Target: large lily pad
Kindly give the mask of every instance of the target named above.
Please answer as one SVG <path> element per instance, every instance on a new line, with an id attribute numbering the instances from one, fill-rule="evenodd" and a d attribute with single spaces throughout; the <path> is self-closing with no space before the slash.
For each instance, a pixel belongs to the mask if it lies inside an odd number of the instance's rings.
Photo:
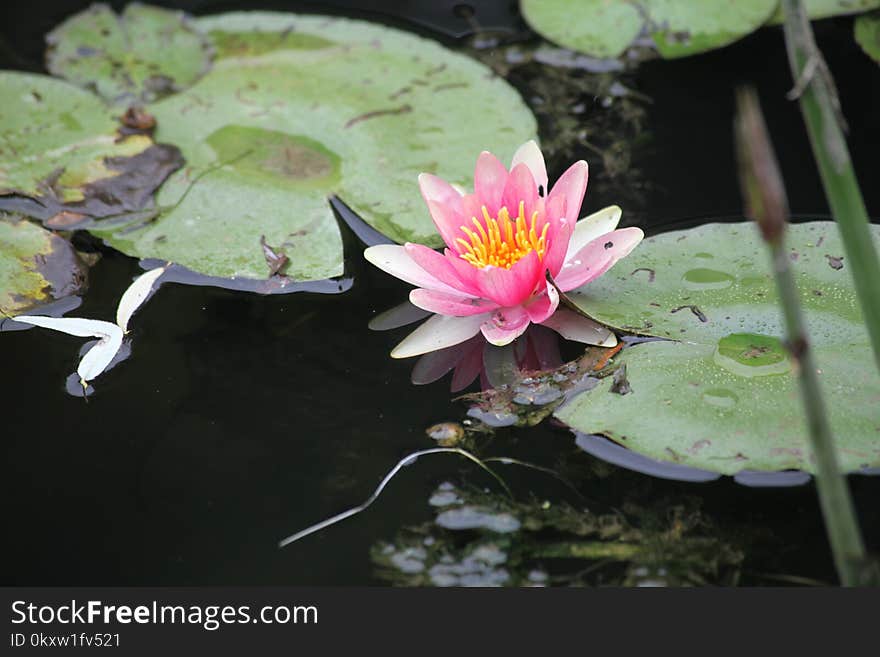
<path id="1" fill-rule="evenodd" d="M 183 13 L 132 2 L 118 17 L 108 5 L 96 4 L 68 19 L 47 35 L 47 66 L 50 72 L 95 92 L 111 103 L 149 102 L 189 86 L 209 69 L 211 61 L 211 51 L 207 40 L 193 28 Z"/>
<path id="2" fill-rule="evenodd" d="M 776 8 L 778 0 L 745 0 L 734 2 L 694 2 L 690 0 L 586 0 L 576 3 L 564 0 L 522 0 L 521 5 L 524 17 L 535 30 L 555 43 L 593 56 L 610 58 L 619 57 L 642 34 L 650 36 L 661 55 L 668 58 L 685 56 L 724 46 L 746 35 L 764 24 Z"/>
<path id="3" fill-rule="evenodd" d="M 880 0 L 803 0 L 804 7 L 808 15 L 812 20 L 816 20 L 841 15 L 856 14 L 880 7 Z M 770 20 L 769 24 L 781 24 L 784 20 L 784 13 L 780 1 L 776 10 Z"/>
<path id="4" fill-rule="evenodd" d="M 806 441 L 807 431 L 793 367 L 781 340 L 784 331 L 768 255 L 753 224 L 709 224 L 692 230 L 666 233 L 647 240 L 614 271 L 571 294 L 571 300 L 587 314 L 619 329 L 680 340 L 647 342 L 625 350 L 618 360 L 625 364 L 630 393 L 614 392 L 611 378 L 557 411 L 557 417 L 583 433 L 602 434 L 639 453 L 658 459 L 723 473 L 793 468 L 814 471 Z M 880 382 L 835 223 L 813 222 L 790 227 L 787 242 L 843 468 L 849 471 L 880 465 Z M 880 244 L 880 226 L 872 227 Z"/>
<path id="5" fill-rule="evenodd" d="M 100 233 L 110 244 L 129 254 L 173 261 L 211 276 L 265 278 L 269 271 L 260 238 L 290 259 L 287 274 L 296 281 L 334 277 L 342 272 L 342 242 L 327 198 L 334 193 L 375 228 L 396 240 L 440 244 L 417 188 L 417 174 L 426 171 L 469 186 L 476 152 L 486 148 L 508 159 L 519 144 L 535 135 L 535 120 L 515 90 L 478 63 L 417 36 L 365 22 L 326 17 L 265 13 L 235 13 L 199 19 L 196 24 L 210 36 L 218 53 L 214 68 L 193 87 L 149 107 L 158 120 L 157 139 L 181 145 L 189 167 L 162 186 L 159 204 L 171 208 L 149 224 Z"/>
<path id="6" fill-rule="evenodd" d="M 48 221 L 62 221 L 56 227 L 66 227 L 65 221 L 75 223 L 88 217 L 103 217 L 139 210 L 149 204 L 153 190 L 183 162 L 176 147 L 155 144 L 149 136 L 142 134 L 121 135 L 119 120 L 95 96 L 68 83 L 44 76 L 0 71 L 0 90 L 3 100 L 0 110 L 0 209 L 24 213 Z"/>
<path id="7" fill-rule="evenodd" d="M 32 308 L 56 301 L 78 293 L 85 286 L 87 269 L 68 242 L 55 234 L 25 220 L 17 221 L 0 219 L 0 294 L 0 310 L 5 317 L 21 314 Z"/>
<path id="8" fill-rule="evenodd" d="M 867 54 L 876 62 L 880 63 L 880 12 L 874 12 L 859 17 L 855 20 L 854 29 L 855 38 L 866 54 Z"/>

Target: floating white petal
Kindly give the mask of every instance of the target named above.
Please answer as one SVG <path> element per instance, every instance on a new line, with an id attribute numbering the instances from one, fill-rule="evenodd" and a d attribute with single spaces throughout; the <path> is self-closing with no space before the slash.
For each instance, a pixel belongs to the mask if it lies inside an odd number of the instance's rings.
<path id="1" fill-rule="evenodd" d="M 617 345 L 616 335 L 606 327 L 592 320 L 567 309 L 560 308 L 541 324 L 554 330 L 564 338 L 586 344 L 604 347 L 613 347 Z"/>
<path id="2" fill-rule="evenodd" d="M 111 362 L 121 346 L 123 337 L 123 330 L 115 324 L 109 322 L 79 318 L 58 318 L 20 315 L 15 317 L 15 321 L 54 330 L 79 337 L 94 337 L 100 339 L 83 357 L 77 369 L 82 384 L 97 377 Z"/>
<path id="3" fill-rule="evenodd" d="M 133 315 L 149 296 L 158 278 L 166 271 L 166 267 L 159 267 L 140 275 L 127 289 L 123 294 L 118 305 L 116 317 L 117 324 L 124 333 L 128 333 L 128 323 Z"/>
<path id="4" fill-rule="evenodd" d="M 564 260 L 566 262 L 591 241 L 616 229 L 622 214 L 620 206 L 613 205 L 602 209 L 578 221 L 575 226 Z"/>
<path id="5" fill-rule="evenodd" d="M 420 355 L 455 345 L 469 339 L 478 333 L 481 325 L 489 318 L 490 313 L 461 317 L 435 315 L 421 325 L 398 345 L 391 353 L 392 358 L 406 358 Z"/>

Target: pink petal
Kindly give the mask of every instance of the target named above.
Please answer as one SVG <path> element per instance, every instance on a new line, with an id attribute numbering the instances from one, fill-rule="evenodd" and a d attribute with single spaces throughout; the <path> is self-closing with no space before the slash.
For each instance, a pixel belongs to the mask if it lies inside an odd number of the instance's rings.
<path id="1" fill-rule="evenodd" d="M 511 218 L 515 218 L 518 213 L 520 202 L 524 202 L 525 221 L 529 222 L 537 204 L 538 198 L 537 186 L 528 167 L 524 164 L 519 164 L 510 172 L 503 192 L 502 205 L 507 208 Z"/>
<path id="2" fill-rule="evenodd" d="M 465 221 L 462 197 L 448 182 L 432 174 L 422 173 L 418 179 L 421 192 L 437 229 L 446 244 L 455 249 L 455 239 L 460 236 L 460 227 Z"/>
<path id="3" fill-rule="evenodd" d="M 544 257 L 544 267 L 555 277 L 562 268 L 570 239 L 575 226 L 575 222 L 566 218 L 565 213 L 566 200 L 564 196 L 558 195 L 548 199 L 545 205 L 545 221 L 550 224 L 547 236 L 548 243 Z"/>
<path id="4" fill-rule="evenodd" d="M 507 169 L 495 156 L 487 151 L 483 151 L 478 158 L 475 169 L 474 179 L 475 195 L 482 205 L 486 206 L 491 216 L 496 217 L 502 203 L 502 198 L 508 175 Z"/>
<path id="5" fill-rule="evenodd" d="M 538 369 L 545 369 L 554 368 L 560 366 L 563 362 L 559 347 L 559 336 L 551 330 L 540 325 L 533 324 L 527 334 L 530 346 L 533 352 L 538 365 Z"/>
<path id="6" fill-rule="evenodd" d="M 413 369 L 411 375 L 411 382 L 416 385 L 423 385 L 435 382 L 457 366 L 468 352 L 471 342 L 476 341 L 483 342 L 481 336 L 475 336 L 469 340 L 454 346 L 428 353 L 420 357 Z"/>
<path id="7" fill-rule="evenodd" d="M 480 296 L 495 302 L 500 306 L 507 307 L 517 306 L 531 296 L 543 276 L 544 268 L 540 257 L 536 251 L 532 251 L 513 265 L 510 269 L 488 266 L 479 270 L 475 280 L 481 292 Z"/>
<path id="8" fill-rule="evenodd" d="M 458 392 L 469 386 L 480 374 L 483 368 L 483 357 L 482 359 L 484 339 L 479 335 L 465 343 L 467 351 L 456 366 L 450 385 L 451 392 Z"/>
<path id="9" fill-rule="evenodd" d="M 552 329 L 567 339 L 587 344 L 613 348 L 617 343 L 616 335 L 606 327 L 592 320 L 567 309 L 563 308 L 558 310 L 541 324 Z"/>
<path id="10" fill-rule="evenodd" d="M 614 205 L 602 209 L 578 221 L 571 236 L 566 254 L 565 261 L 569 261 L 579 250 L 595 239 L 616 229 L 620 219 L 622 212 L 619 206 Z"/>
<path id="11" fill-rule="evenodd" d="M 586 189 L 588 176 L 588 165 L 584 160 L 580 160 L 567 169 L 554 185 L 548 196 L 548 202 L 555 197 L 561 197 L 565 199 L 564 209 L 565 217 L 574 223 L 580 215 L 580 210 Z"/>
<path id="12" fill-rule="evenodd" d="M 540 149 L 533 139 L 520 146 L 514 155 L 511 164 L 511 170 L 515 169 L 517 165 L 521 163 L 526 164 L 530 170 L 536 185 L 542 187 L 543 195 L 546 196 L 548 192 L 548 178 L 544 158 Z"/>
<path id="13" fill-rule="evenodd" d="M 393 276 L 418 287 L 460 294 L 456 289 L 442 282 L 427 272 L 412 259 L 403 246 L 397 245 L 377 245 L 367 248 L 364 252 L 365 258 L 374 265 Z"/>
<path id="14" fill-rule="evenodd" d="M 481 326 L 489 317 L 489 313 L 482 315 L 474 315 L 467 317 L 455 317 L 439 315 L 434 315 L 403 340 L 391 353 L 392 358 L 406 358 L 420 355 L 455 345 L 465 341 L 479 333 Z"/>
<path id="15" fill-rule="evenodd" d="M 542 322 L 555 312 L 559 303 L 559 295 L 555 286 L 548 282 L 546 283 L 546 291 L 535 297 L 534 301 L 530 301 L 525 307 L 531 321 L 537 324 Z"/>
<path id="16" fill-rule="evenodd" d="M 470 289 L 470 285 L 462 281 L 448 258 L 442 254 L 423 245 L 411 243 L 405 243 L 404 248 L 413 261 L 429 274 L 465 296 L 479 296 L 476 288 Z"/>
<path id="17" fill-rule="evenodd" d="M 643 239 L 644 235 L 641 229 L 632 227 L 613 231 L 593 240 L 575 254 L 572 259 L 566 262 L 559 274 L 555 277 L 555 281 L 560 290 L 566 292 L 585 284 L 602 275 L 619 260 L 631 252 L 639 243 Z"/>
<path id="18" fill-rule="evenodd" d="M 478 299 L 471 297 L 451 294 L 425 289 L 415 289 L 410 292 L 409 298 L 411 303 L 418 307 L 438 314 L 461 317 L 488 312 L 498 308 L 498 304 L 482 299 Z"/>
<path id="19" fill-rule="evenodd" d="M 530 323 L 528 315 L 524 309 L 520 307 L 498 309 L 485 320 L 480 329 L 487 341 L 496 346 L 503 346 L 509 344 L 526 330 Z"/>

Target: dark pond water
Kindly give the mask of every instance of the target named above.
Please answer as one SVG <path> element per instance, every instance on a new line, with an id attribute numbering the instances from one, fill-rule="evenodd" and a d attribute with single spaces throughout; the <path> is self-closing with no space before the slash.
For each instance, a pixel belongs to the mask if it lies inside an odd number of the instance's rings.
<path id="1" fill-rule="evenodd" d="M 353 289 L 339 296 L 301 294 L 267 297 L 208 288 L 166 284 L 138 316 L 132 358 L 98 380 L 99 391 L 88 403 L 65 394 L 64 381 L 77 362 L 74 339 L 38 329 L 2 334 L 2 460 L 5 584 L 373 584 L 389 582 L 388 570 L 379 568 L 383 542 L 439 544 L 465 552 L 482 540 L 477 532 L 458 532 L 433 525 L 432 495 L 444 481 L 490 505 L 507 508 L 497 482 L 464 460 L 449 454 L 425 458 L 400 473 L 369 511 L 279 551 L 280 538 L 363 501 L 393 464 L 411 451 L 435 446 L 423 430 L 436 422 L 463 419 L 467 408 L 451 399 L 447 379 L 424 387 L 410 385 L 411 361 L 393 361 L 386 355 L 408 329 L 379 333 L 366 329 L 370 317 L 404 299 L 408 288 L 365 264 L 355 238 L 346 244 Z M 589 159 L 592 173 L 584 210 L 618 202 L 625 210 L 624 221 L 655 232 L 677 222 L 739 215 L 740 205 L 731 138 L 733 88 L 742 81 L 755 83 L 761 95 L 795 214 L 824 217 L 827 210 L 797 107 L 783 97 L 791 85 L 780 30 L 766 30 L 724 51 L 674 62 L 651 62 L 619 79 L 642 96 L 604 105 L 593 90 L 597 82 L 581 71 L 565 74 L 577 82 L 561 92 L 551 69 L 538 63 L 516 68 L 509 77 L 540 116 L 542 138 L 551 144 L 551 179 L 577 156 Z M 655 478 L 609 465 L 579 450 L 570 431 L 546 423 L 531 429 L 503 428 L 480 442 L 480 455 L 514 457 L 552 468 L 575 483 L 579 496 L 543 472 L 495 464 L 519 500 L 545 512 L 575 506 L 607 518 L 621 517 L 654 547 L 648 568 L 621 561 L 547 558 L 547 547 L 573 536 L 560 528 L 503 535 L 513 582 L 536 570 L 570 581 L 593 583 L 648 580 L 764 584 L 835 579 L 812 484 L 791 488 L 748 488 L 726 478 L 710 483 L 684 483 Z M 874 158 L 879 142 L 880 72 L 852 43 L 849 21 L 824 21 L 816 31 L 841 90 L 856 170 L 860 172 L 869 212 L 880 215 Z M 470 47 L 471 39 L 458 37 L 475 18 L 528 47 L 530 36 L 506 2 L 477 8 L 473 17 L 452 2 L 397 3 L 383 15 L 374 3 L 248 3 L 248 7 L 322 10 L 370 18 L 437 37 L 451 46 Z M 86 2 L 28 2 L 4 7 L 0 61 L 3 68 L 41 70 L 42 34 Z M 137 261 L 108 250 L 91 273 L 91 285 L 77 316 L 112 317 L 118 297 L 139 269 Z M 850 477 L 869 547 L 880 547 L 880 477 Z M 196 1 L 173 4 L 199 14 L 242 7 L 242 3 Z M 478 50 L 481 58 L 503 57 L 499 47 Z M 607 163 L 583 141 L 610 154 Z M 588 134 L 569 131 L 573 117 Z"/>

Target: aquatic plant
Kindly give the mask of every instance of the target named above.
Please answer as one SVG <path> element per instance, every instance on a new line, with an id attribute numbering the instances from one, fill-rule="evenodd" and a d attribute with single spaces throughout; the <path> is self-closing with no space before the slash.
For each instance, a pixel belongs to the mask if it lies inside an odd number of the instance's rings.
<path id="1" fill-rule="evenodd" d="M 620 208 L 610 207 L 576 222 L 587 186 L 588 166 L 584 160 L 572 164 L 550 189 L 543 155 L 534 140 L 518 148 L 509 170 L 492 154 L 484 150 L 477 160 L 474 177 L 474 193 L 464 194 L 441 178 L 424 172 L 419 178 L 420 189 L 436 226 L 447 247 L 442 254 L 420 244 L 370 246 L 364 257 L 383 270 L 418 287 L 409 294 L 412 304 L 435 314 L 394 349 L 391 356 L 404 359 L 461 343 L 481 332 L 492 345 L 508 345 L 535 322 L 584 343 L 611 346 L 616 343 L 613 333 L 587 318 L 559 307 L 559 293 L 583 286 L 606 272 L 641 241 L 644 233 L 638 228 L 615 229 L 620 217 Z"/>

